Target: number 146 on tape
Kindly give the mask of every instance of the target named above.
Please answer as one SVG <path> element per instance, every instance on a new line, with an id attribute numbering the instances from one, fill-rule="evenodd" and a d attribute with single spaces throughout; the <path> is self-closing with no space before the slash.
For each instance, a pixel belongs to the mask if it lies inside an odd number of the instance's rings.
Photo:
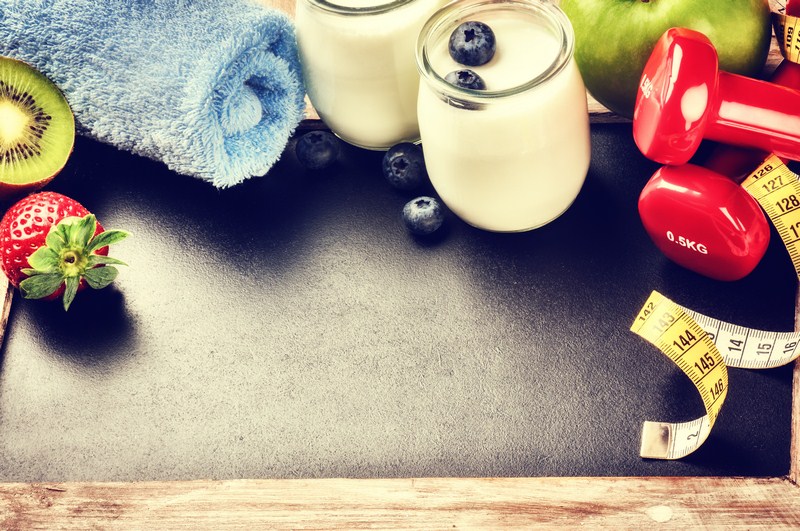
<path id="1" fill-rule="evenodd" d="M 773 368 L 787 364 L 800 357 L 800 333 L 765 331 L 739 326 L 706 316 L 679 305 L 654 290 L 634 320 L 631 330 L 655 346 L 678 366 L 691 380 L 701 395 L 707 415 L 689 422 L 677 423 L 645 421 L 642 433 L 641 457 L 662 459 L 678 459 L 696 450 L 706 440 L 726 398 L 728 387 L 728 367 L 756 369 Z"/>
<path id="2" fill-rule="evenodd" d="M 688 422 L 676 423 L 645 421 L 643 428 L 640 455 L 647 458 L 668 459 L 677 459 L 685 456 L 697 449 L 707 438 L 718 416 L 727 394 L 728 384 L 728 374 L 726 364 L 710 335 L 680 306 L 654 291 L 641 309 L 630 329 L 657 347 L 675 363 L 690 379 L 700 393 L 706 412 L 703 417 Z"/>

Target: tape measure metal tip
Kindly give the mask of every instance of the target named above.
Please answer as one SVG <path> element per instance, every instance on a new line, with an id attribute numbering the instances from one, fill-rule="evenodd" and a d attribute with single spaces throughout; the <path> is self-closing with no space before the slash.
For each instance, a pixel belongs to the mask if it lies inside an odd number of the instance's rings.
<path id="1" fill-rule="evenodd" d="M 669 449 L 671 446 L 671 435 L 672 433 L 671 424 L 663 422 L 644 421 L 641 434 L 640 457 L 651 459 L 669 459 Z"/>

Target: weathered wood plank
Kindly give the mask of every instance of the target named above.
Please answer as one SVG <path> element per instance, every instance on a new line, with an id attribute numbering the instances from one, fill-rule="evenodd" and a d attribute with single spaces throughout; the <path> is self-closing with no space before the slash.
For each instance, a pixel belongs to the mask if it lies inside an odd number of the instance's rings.
<path id="1" fill-rule="evenodd" d="M 800 484 L 800 364 L 794 362 L 793 378 L 792 387 L 793 394 L 792 399 L 790 458 L 790 469 L 788 479 L 795 484 Z"/>
<path id="2" fill-rule="evenodd" d="M 4 275 L 0 275 L 0 297 L 2 300 L 2 307 L 0 307 L 0 346 L 2 346 L 10 313 L 11 305 L 13 299 L 14 289 Z"/>
<path id="3" fill-rule="evenodd" d="M 795 361 L 793 373 L 792 390 L 792 403 L 790 445 L 790 467 L 788 479 L 796 485 L 800 484 L 800 365 Z M 796 297 L 795 318 L 795 331 L 800 331 L 800 289 L 798 289 Z"/>
<path id="4" fill-rule="evenodd" d="M 581 478 L 391 479 L 254 480 L 126 483 L 11 484 L 0 487 L 0 528 L 5 529 L 131 529 L 261 528 L 292 529 L 422 528 L 427 529 L 454 528 L 607 527 L 617 529 L 639 529 L 663 523 L 671 528 L 709 529 L 736 527 L 782 529 L 800 528 L 800 490 L 785 479 L 729 478 Z"/>

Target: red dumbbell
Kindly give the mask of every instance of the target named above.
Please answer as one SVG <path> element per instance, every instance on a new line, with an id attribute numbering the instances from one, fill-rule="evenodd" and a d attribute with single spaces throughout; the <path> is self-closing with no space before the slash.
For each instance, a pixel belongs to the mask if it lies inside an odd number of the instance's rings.
<path id="1" fill-rule="evenodd" d="M 638 206 L 643 225 L 656 246 L 669 258 L 680 265 L 710 278 L 726 281 L 738 280 L 749 274 L 761 260 L 768 246 L 770 238 L 769 224 L 759 204 L 746 190 L 728 178 L 700 166 L 686 164 L 682 166 L 664 166 L 655 172 L 640 194 Z"/>
<path id="2" fill-rule="evenodd" d="M 689 161 L 704 138 L 724 143 L 760 149 L 791 160 L 800 160 L 800 91 L 743 76 L 719 71 L 717 53 L 709 39 L 701 33 L 683 28 L 673 28 L 666 31 L 658 41 L 643 71 L 634 110 L 633 133 L 636 144 L 646 157 L 664 164 L 682 164 Z"/>

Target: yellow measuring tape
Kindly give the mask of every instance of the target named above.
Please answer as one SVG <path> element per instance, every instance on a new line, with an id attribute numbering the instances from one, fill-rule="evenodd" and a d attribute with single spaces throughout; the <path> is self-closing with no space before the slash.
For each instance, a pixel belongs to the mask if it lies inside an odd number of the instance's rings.
<path id="1" fill-rule="evenodd" d="M 689 377 L 699 392 L 707 414 L 689 422 L 676 423 L 645 421 L 643 426 L 640 453 L 641 457 L 660 459 L 679 459 L 696 450 L 705 442 L 718 416 L 727 395 L 728 385 L 727 367 L 757 369 L 773 368 L 787 364 L 800 357 L 800 333 L 757 330 L 721 321 L 685 308 L 654 291 L 636 317 L 630 329 L 657 347 Z M 757 200 L 773 223 L 789 253 L 796 272 L 800 275 L 800 179 L 777 156 L 770 155 L 741 185 Z"/>
<path id="2" fill-rule="evenodd" d="M 634 321 L 631 330 L 656 346 L 674 362 L 691 380 L 699 392 L 706 410 L 706 415 L 698 419 L 681 423 L 673 423 L 645 421 L 642 432 L 640 455 L 645 458 L 674 459 L 684 457 L 698 448 L 707 438 L 724 402 L 728 387 L 728 377 L 727 368 L 720 353 L 708 333 L 681 307 L 654 290 Z"/>
<path id="3" fill-rule="evenodd" d="M 800 31 L 800 18 L 786 15 L 781 13 L 772 12 L 772 20 L 777 42 L 782 54 L 785 59 L 795 63 L 800 63 Z"/>
<path id="4" fill-rule="evenodd" d="M 758 369 L 773 368 L 787 364 L 800 357 L 800 333 L 765 331 L 734 325 L 690 310 L 654 291 L 643 306 L 630 329 L 655 346 L 678 366 L 694 384 L 700 394 L 706 410 L 706 416 L 687 422 L 675 423 L 644 421 L 640 452 L 640 457 L 660 459 L 677 459 L 685 456 L 700 447 L 707 438 L 724 402 L 728 387 L 727 367 Z"/>
<path id="5" fill-rule="evenodd" d="M 800 182 L 797 175 L 790 170 L 780 158 L 771 154 L 757 169 L 742 182 L 742 186 L 757 200 L 771 220 L 788 251 L 796 272 L 800 275 Z"/>

